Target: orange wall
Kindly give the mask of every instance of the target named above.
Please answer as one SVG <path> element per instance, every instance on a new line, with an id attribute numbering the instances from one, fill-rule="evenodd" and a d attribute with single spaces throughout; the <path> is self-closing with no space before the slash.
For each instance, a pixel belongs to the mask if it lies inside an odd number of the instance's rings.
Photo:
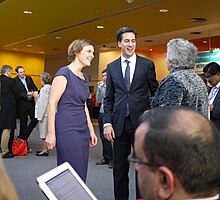
<path id="1" fill-rule="evenodd" d="M 0 68 L 4 65 L 6 64 L 9 65 L 13 68 L 13 72 L 12 77 L 15 77 L 16 75 L 15 70 L 16 66 L 20 65 L 24 67 L 26 74 L 32 77 L 37 87 L 40 88 L 42 87 L 40 81 L 40 75 L 43 71 L 44 73 L 44 57 L 43 55 L 39 55 L 24 53 L 13 52 L 5 51 L 0 51 Z"/>

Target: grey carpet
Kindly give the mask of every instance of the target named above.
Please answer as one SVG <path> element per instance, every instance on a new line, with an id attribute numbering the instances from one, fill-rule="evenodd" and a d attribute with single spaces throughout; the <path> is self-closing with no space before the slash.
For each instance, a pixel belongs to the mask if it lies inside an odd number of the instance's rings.
<path id="1" fill-rule="evenodd" d="M 21 200 L 45 200 L 47 199 L 41 191 L 39 187 L 36 182 L 36 178 L 46 172 L 56 167 L 56 153 L 54 149 L 48 157 L 39 157 L 35 156 L 35 151 L 41 149 L 41 141 L 39 137 L 38 130 L 39 129 L 35 128 L 30 137 L 29 142 L 29 146 L 32 148 L 33 152 L 23 157 L 17 157 L 10 159 L 5 159 L 3 160 L 7 170 L 16 188 L 18 194 Z M 95 162 L 101 159 L 101 143 L 99 138 L 98 144 L 95 148 L 90 148 L 90 152 L 89 165 L 87 179 L 87 184 L 96 197 L 100 200 L 113 200 L 113 186 L 112 169 L 109 169 L 107 165 L 99 166 L 95 165 Z M 129 200 L 135 200 L 134 192 L 135 194 L 134 181 L 134 170 L 132 166 L 129 173 L 130 181 L 130 196 Z M 96 122 L 94 125 L 97 136 L 99 136 L 99 131 Z"/>

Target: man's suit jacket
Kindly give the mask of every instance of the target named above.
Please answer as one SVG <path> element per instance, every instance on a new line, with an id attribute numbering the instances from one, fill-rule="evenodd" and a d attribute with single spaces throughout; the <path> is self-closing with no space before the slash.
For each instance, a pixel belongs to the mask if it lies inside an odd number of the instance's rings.
<path id="1" fill-rule="evenodd" d="M 213 111 L 210 112 L 210 118 L 213 123 L 220 132 L 220 90 L 219 90 L 214 100 L 213 104 L 214 108 L 213 106 Z"/>
<path id="2" fill-rule="evenodd" d="M 21 106 L 25 106 L 25 104 L 26 104 L 28 100 L 27 95 L 27 91 L 24 85 L 18 76 L 17 75 L 14 79 L 16 80 L 19 90 L 20 94 L 20 99 L 18 103 L 19 103 L 19 107 Z M 34 83 L 32 78 L 28 76 L 26 76 L 26 80 L 28 91 L 36 91 L 38 90 L 35 84 Z M 34 99 L 33 99 L 30 101 L 34 103 Z"/>
<path id="3" fill-rule="evenodd" d="M 121 58 L 118 59 L 107 65 L 107 82 L 106 95 L 104 101 L 104 123 L 111 123 L 114 129 L 116 136 L 120 136 L 123 129 L 126 112 L 126 107 L 128 102 L 131 121 L 135 129 L 138 126 L 139 116 L 146 110 L 150 108 L 149 95 L 149 91 L 152 96 L 158 87 L 158 83 L 156 79 L 155 67 L 153 62 L 145 58 L 141 57 L 137 55 L 136 65 L 132 81 L 128 92 L 123 76 L 121 64 Z"/>
<path id="4" fill-rule="evenodd" d="M 0 78 L 0 122 L 0 128 L 2 129 L 9 128 L 7 129 L 12 129 L 16 128 L 16 111 L 17 101 L 19 98 L 19 92 L 15 80 L 4 75 L 1 75 Z"/>

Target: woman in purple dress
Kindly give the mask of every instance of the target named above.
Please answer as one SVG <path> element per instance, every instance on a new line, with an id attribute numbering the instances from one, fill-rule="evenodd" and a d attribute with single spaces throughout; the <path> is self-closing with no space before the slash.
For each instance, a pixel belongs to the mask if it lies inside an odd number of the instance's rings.
<path id="1" fill-rule="evenodd" d="M 71 43 L 68 48 L 68 59 L 71 63 L 67 66 L 60 68 L 56 74 L 52 84 L 49 100 L 48 109 L 48 133 L 46 141 L 48 149 L 53 149 L 56 145 L 57 153 L 57 164 L 59 165 L 65 162 L 69 162 L 85 183 L 87 173 L 89 150 L 89 145 L 94 147 L 97 143 L 97 138 L 94 131 L 86 104 L 86 100 L 89 95 L 88 77 L 81 70 L 86 66 L 90 66 L 93 58 L 94 48 L 90 40 L 78 39 Z"/>

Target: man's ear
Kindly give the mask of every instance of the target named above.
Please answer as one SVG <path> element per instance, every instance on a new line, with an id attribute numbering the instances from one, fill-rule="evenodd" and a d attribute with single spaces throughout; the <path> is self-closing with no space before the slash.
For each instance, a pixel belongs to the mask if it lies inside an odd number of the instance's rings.
<path id="1" fill-rule="evenodd" d="M 121 42 L 118 42 L 118 47 L 121 48 Z"/>
<path id="2" fill-rule="evenodd" d="M 173 194 L 174 190 L 174 176 L 171 170 L 165 166 L 162 166 L 158 168 L 160 175 L 160 187 L 158 193 L 158 194 L 161 198 L 162 199 L 167 199 Z"/>

